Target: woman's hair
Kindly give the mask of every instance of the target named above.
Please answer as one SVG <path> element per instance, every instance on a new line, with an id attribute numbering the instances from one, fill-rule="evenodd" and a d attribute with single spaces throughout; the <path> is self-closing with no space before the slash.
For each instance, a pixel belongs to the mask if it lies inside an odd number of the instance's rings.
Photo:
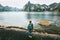
<path id="1" fill-rule="evenodd" d="M 32 23 L 31 19 L 29 22 L 30 23 Z"/>

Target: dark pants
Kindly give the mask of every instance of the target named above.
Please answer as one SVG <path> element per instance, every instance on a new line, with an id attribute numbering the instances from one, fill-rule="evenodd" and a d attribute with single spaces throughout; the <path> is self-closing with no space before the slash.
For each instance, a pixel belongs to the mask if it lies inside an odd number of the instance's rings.
<path id="1" fill-rule="evenodd" d="M 29 29 L 29 35 L 32 35 L 32 29 Z"/>

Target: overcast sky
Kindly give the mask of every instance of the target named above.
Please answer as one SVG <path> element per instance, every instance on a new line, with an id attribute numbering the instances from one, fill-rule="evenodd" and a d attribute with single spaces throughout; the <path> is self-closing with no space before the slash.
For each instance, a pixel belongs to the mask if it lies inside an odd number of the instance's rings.
<path id="1" fill-rule="evenodd" d="M 60 1 L 60 0 L 4 0 L 0 0 L 0 4 L 4 5 L 5 6 L 10 6 L 19 8 L 23 8 L 24 5 L 29 1 L 32 3 L 37 4 L 47 4 L 48 5 L 55 2 L 59 3 Z"/>

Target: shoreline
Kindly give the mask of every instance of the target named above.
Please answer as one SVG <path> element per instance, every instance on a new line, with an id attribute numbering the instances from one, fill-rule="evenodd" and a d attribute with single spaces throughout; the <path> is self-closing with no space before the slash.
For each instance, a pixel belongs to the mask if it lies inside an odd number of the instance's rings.
<path id="1" fill-rule="evenodd" d="M 3 40 L 1 39 L 6 40 L 60 40 L 60 35 L 52 34 L 45 34 L 34 32 L 32 34 L 32 38 L 27 37 L 29 36 L 29 35 L 27 30 L 25 30 L 19 29 L 19 31 L 16 27 L 16 29 L 12 28 L 2 28 L 4 29 L 0 29 L 0 39 Z"/>
<path id="2" fill-rule="evenodd" d="M 8 29 L 15 30 L 20 31 L 18 30 L 24 31 L 28 31 L 28 29 L 26 28 L 15 26 L 8 26 L 0 25 L 0 29 Z M 60 33 L 53 32 L 49 32 L 49 30 L 43 30 L 37 29 L 33 29 L 33 32 L 35 32 L 39 34 L 53 34 L 60 35 Z"/>

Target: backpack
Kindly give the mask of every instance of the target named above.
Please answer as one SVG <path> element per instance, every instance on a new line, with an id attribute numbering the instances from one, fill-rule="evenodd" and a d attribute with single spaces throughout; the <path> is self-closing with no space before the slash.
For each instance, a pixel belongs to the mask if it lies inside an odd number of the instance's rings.
<path id="1" fill-rule="evenodd" d="M 28 29 L 33 29 L 33 24 L 29 24 L 28 27 Z"/>

